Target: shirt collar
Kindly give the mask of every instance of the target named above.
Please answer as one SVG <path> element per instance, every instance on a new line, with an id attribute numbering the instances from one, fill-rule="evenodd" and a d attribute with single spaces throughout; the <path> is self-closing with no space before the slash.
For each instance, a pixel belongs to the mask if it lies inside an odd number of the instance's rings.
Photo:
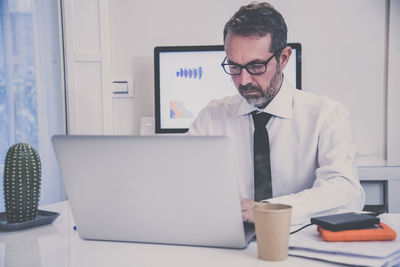
<path id="1" fill-rule="evenodd" d="M 261 110 L 254 106 L 247 103 L 247 101 L 243 98 L 237 114 L 239 116 L 248 114 L 256 110 L 261 111 L 280 117 L 288 119 L 292 119 L 292 97 L 293 99 L 292 91 L 292 87 L 289 82 L 285 78 L 283 80 L 281 88 L 278 93 L 274 98 L 267 106 L 267 107 Z"/>

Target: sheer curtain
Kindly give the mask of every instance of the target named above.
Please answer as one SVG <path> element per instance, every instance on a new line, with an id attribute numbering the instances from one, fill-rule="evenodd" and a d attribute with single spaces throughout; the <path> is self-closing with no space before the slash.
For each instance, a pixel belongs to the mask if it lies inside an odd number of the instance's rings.
<path id="1" fill-rule="evenodd" d="M 59 171 L 51 143 L 51 136 L 58 133 L 65 133 L 65 114 L 61 60 L 58 2 L 53 0 L 0 0 L 0 7 L 0 197 L 0 211 L 4 211 L 3 174 L 5 157 L 8 148 L 12 145 L 19 142 L 29 143 L 39 152 L 42 163 L 42 181 L 40 201 L 41 205 L 55 202 L 65 199 L 64 192 Z"/>

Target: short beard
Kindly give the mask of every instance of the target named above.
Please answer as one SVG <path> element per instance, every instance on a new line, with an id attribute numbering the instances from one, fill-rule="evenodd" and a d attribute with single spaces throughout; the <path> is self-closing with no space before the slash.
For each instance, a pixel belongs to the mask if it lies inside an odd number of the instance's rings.
<path id="1" fill-rule="evenodd" d="M 276 73 L 271 80 L 269 87 L 267 87 L 265 91 L 261 87 L 252 85 L 253 84 L 248 84 L 244 86 L 240 85 L 239 88 L 239 92 L 243 98 L 245 98 L 248 103 L 258 108 L 263 109 L 268 105 L 277 94 L 279 92 L 282 82 L 283 78 L 283 74 L 278 67 Z M 247 90 L 257 91 L 260 95 L 258 96 L 246 96 L 242 93 Z"/>

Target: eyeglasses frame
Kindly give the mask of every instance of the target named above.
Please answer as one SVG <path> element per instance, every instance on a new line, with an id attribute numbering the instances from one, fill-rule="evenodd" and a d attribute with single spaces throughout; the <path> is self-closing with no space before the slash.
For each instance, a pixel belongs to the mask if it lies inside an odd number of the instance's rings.
<path id="1" fill-rule="evenodd" d="M 227 74 L 233 76 L 239 75 L 241 74 L 243 69 L 246 69 L 247 72 L 252 75 L 260 75 L 264 74 L 267 70 L 267 66 L 270 61 L 275 57 L 277 53 L 281 51 L 280 49 L 278 52 L 276 52 L 270 57 L 265 61 L 261 62 L 257 62 L 249 63 L 245 65 L 238 64 L 234 63 L 223 63 L 225 62 L 227 57 L 225 55 L 225 57 L 221 64 L 222 67 Z M 265 68 L 264 72 L 260 73 L 251 73 L 253 72 L 249 71 L 248 66 L 253 64 L 262 64 L 266 67 Z M 228 65 L 234 65 L 240 67 L 240 72 L 236 74 L 231 74 L 226 71 L 225 66 L 227 66 Z"/>

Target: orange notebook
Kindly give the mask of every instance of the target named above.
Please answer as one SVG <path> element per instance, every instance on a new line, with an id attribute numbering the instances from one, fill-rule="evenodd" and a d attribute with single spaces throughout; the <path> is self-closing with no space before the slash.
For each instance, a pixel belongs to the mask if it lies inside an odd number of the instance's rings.
<path id="1" fill-rule="evenodd" d="M 318 230 L 319 234 L 324 241 L 332 242 L 355 241 L 388 241 L 396 239 L 396 232 L 391 228 L 387 225 L 381 222 L 380 224 L 373 228 L 361 229 L 351 230 L 335 231 L 331 231 L 321 228 L 323 227 L 318 226 Z"/>

